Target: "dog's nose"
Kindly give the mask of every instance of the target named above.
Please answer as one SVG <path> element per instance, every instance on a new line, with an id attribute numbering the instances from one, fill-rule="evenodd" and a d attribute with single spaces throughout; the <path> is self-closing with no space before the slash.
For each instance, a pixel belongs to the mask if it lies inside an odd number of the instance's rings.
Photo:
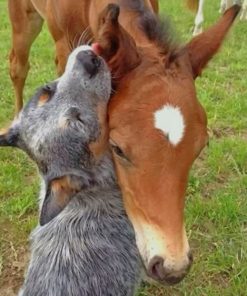
<path id="1" fill-rule="evenodd" d="M 190 268 L 191 265 L 193 261 L 193 257 L 190 251 L 188 255 L 188 260 L 182 265 L 180 270 L 172 270 L 168 263 L 168 266 L 163 258 L 159 256 L 154 256 L 156 257 L 152 258 L 149 264 L 147 272 L 149 276 L 158 281 L 164 283 L 171 285 L 179 283 L 185 276 Z"/>
<path id="2" fill-rule="evenodd" d="M 82 64 L 84 68 L 88 73 L 90 76 L 90 78 L 94 76 L 98 71 L 101 63 L 100 59 L 93 51 L 89 50 L 85 50 L 79 52 L 76 57 Z"/>

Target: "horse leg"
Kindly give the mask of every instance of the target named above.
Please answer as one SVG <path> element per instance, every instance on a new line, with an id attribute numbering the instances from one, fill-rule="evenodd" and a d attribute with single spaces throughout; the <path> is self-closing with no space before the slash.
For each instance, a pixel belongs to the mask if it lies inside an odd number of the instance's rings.
<path id="1" fill-rule="evenodd" d="M 226 8 L 226 0 L 221 0 L 219 13 L 222 14 L 225 12 Z"/>
<path id="2" fill-rule="evenodd" d="M 60 76 L 64 73 L 67 62 L 68 57 L 72 50 L 82 44 L 81 42 L 86 43 L 93 39 L 91 33 L 87 32 L 87 28 L 83 30 L 83 28 L 79 33 L 73 32 L 69 32 L 69 30 L 62 31 L 58 30 L 57 26 L 49 20 L 48 27 L 49 25 L 50 32 L 55 42 L 56 53 L 55 60 L 57 71 L 58 76 Z"/>
<path id="3" fill-rule="evenodd" d="M 222 14 L 228 9 L 235 4 L 237 4 L 241 5 L 241 2 L 243 1 L 239 0 L 221 0 L 221 4 L 219 12 Z"/>
<path id="4" fill-rule="evenodd" d="M 55 41 L 56 52 L 55 61 L 58 76 L 60 76 L 64 73 L 66 64 L 67 63 L 67 59 L 71 51 L 72 51 L 69 46 L 68 43 L 67 39 L 65 37 Z"/>
<path id="5" fill-rule="evenodd" d="M 226 2 L 225 6 L 225 10 L 226 10 L 232 6 L 235 4 L 233 3 L 238 1 L 230 0 L 225 0 L 225 4 Z"/>
<path id="6" fill-rule="evenodd" d="M 242 7 L 242 11 L 240 16 L 240 20 L 247 20 L 247 0 L 244 0 Z"/>
<path id="7" fill-rule="evenodd" d="M 195 36 L 201 33 L 202 31 L 202 25 L 204 20 L 203 11 L 204 0 L 199 0 L 199 4 L 197 14 L 195 20 L 195 24 L 193 32 L 193 36 Z"/>
<path id="8" fill-rule="evenodd" d="M 65 32 L 60 29 L 57 23 L 56 19 L 54 19 L 54 12 L 53 14 L 51 9 L 47 14 L 46 17 L 46 21 L 50 32 L 55 43 L 55 60 L 56 68 L 58 76 L 61 76 L 64 72 L 68 56 L 72 50 L 74 45 L 72 37 L 70 35 L 69 29 L 65 30 Z"/>
<path id="9" fill-rule="evenodd" d="M 42 28 L 43 20 L 40 16 L 36 11 L 30 1 L 18 0 L 20 1 L 10 0 L 8 1 L 9 15 L 10 19 L 12 28 L 12 47 L 10 51 L 9 59 L 10 67 L 10 76 L 14 87 L 15 95 L 15 112 L 17 115 L 23 106 L 23 91 L 25 83 L 29 68 L 29 64 L 28 59 L 31 46 L 33 42 L 38 35 Z"/>

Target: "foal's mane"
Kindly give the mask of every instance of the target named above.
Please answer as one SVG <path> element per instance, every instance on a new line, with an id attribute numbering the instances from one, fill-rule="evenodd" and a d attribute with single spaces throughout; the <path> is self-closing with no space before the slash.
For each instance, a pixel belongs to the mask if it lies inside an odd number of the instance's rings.
<path id="1" fill-rule="evenodd" d="M 178 49 L 177 43 L 175 40 L 175 36 L 173 28 L 171 28 L 171 24 L 167 17 L 163 16 L 161 18 L 158 16 L 146 6 L 143 0 L 123 0 L 119 2 L 121 2 L 121 6 L 125 9 L 132 11 L 137 14 L 137 25 L 142 32 L 147 36 L 148 40 L 156 44 L 161 50 L 165 54 L 173 55 Z"/>

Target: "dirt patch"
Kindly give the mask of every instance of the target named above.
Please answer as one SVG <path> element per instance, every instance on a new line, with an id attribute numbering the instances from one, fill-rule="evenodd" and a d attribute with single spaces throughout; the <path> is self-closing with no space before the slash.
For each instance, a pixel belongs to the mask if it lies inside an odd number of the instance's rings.
<path id="1" fill-rule="evenodd" d="M 11 221 L 5 221 L 1 221 L 1 228 L 0 251 L 1 258 L 0 265 L 0 296 L 12 296 L 17 295 L 19 289 L 23 282 L 24 277 L 24 273 L 29 259 L 28 244 L 28 239 L 19 233 Z"/>
<path id="2" fill-rule="evenodd" d="M 213 277 L 211 277 L 211 281 L 215 286 L 225 289 L 228 287 L 229 287 L 230 283 L 230 277 L 229 272 L 225 271 L 222 271 L 220 272 L 216 274 L 215 273 Z"/>
<path id="3" fill-rule="evenodd" d="M 156 283 L 150 282 L 152 283 L 144 282 L 143 282 L 141 286 L 140 293 L 137 295 L 144 296 L 150 295 L 155 296 L 181 296 L 185 295 L 177 288 L 168 286 L 165 287 Z"/>
<path id="4" fill-rule="evenodd" d="M 211 199 L 214 195 L 216 191 L 226 188 L 230 179 L 233 179 L 234 175 L 229 173 L 224 173 L 226 174 L 221 174 L 215 177 L 215 179 L 211 181 L 211 182 L 204 185 L 203 185 L 201 189 L 202 197 L 206 199 Z"/>
<path id="5" fill-rule="evenodd" d="M 9 252 L 9 256 L 7 257 L 3 266 L 3 270 L 1 275 L 0 286 L 0 295 L 3 296 L 12 296 L 17 295 L 19 289 L 23 282 L 25 269 L 27 265 L 29 257 L 29 254 L 26 248 L 19 247 L 21 248 L 17 249 L 10 248 Z"/>
<path id="6" fill-rule="evenodd" d="M 237 134 L 236 130 L 230 127 L 218 127 L 216 128 L 210 128 L 209 130 L 209 134 L 210 138 L 216 138 L 218 139 L 224 137 L 228 137 L 232 136 L 231 137 L 236 135 Z"/>
<path id="7" fill-rule="evenodd" d="M 209 137 L 212 138 L 220 139 L 225 137 L 226 138 L 235 138 L 237 137 L 243 140 L 246 140 L 247 138 L 247 133 L 245 130 L 241 132 L 231 127 L 218 127 L 214 128 L 209 128 Z"/>

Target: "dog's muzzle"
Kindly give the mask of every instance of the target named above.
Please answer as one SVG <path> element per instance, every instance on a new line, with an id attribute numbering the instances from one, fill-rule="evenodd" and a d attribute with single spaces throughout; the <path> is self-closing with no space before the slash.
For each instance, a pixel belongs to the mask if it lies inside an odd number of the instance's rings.
<path id="1" fill-rule="evenodd" d="M 99 70 L 101 64 L 101 60 L 94 52 L 90 50 L 85 50 L 87 51 L 81 51 L 77 54 L 76 58 L 82 63 L 82 65 L 86 71 L 87 71 L 91 78 L 97 74 Z"/>

